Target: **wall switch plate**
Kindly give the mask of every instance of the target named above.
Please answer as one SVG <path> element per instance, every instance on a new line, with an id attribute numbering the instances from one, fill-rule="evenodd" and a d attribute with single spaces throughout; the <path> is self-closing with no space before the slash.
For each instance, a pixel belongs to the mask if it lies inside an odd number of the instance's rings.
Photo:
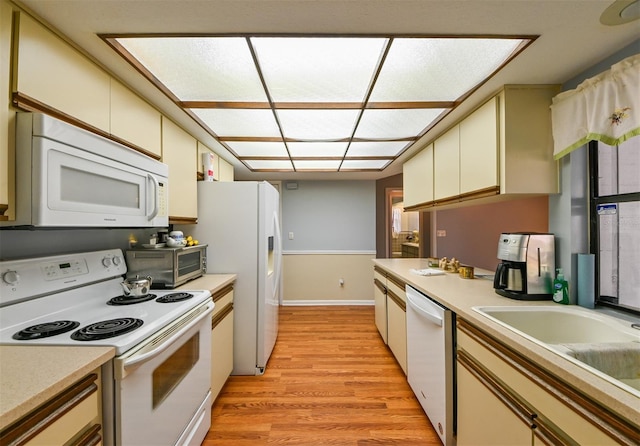
<path id="1" fill-rule="evenodd" d="M 294 234 L 293 232 L 289 232 L 288 234 L 288 238 L 289 240 L 293 240 L 294 238 Z"/>

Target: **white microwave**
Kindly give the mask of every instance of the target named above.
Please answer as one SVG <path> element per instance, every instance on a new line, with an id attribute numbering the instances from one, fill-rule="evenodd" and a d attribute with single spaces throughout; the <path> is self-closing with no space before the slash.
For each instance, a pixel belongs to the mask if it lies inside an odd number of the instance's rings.
<path id="1" fill-rule="evenodd" d="M 168 166 L 156 160 L 116 142 L 41 113 L 16 113 L 16 220 L 2 222 L 2 226 L 65 227 L 162 227 L 168 225 Z"/>

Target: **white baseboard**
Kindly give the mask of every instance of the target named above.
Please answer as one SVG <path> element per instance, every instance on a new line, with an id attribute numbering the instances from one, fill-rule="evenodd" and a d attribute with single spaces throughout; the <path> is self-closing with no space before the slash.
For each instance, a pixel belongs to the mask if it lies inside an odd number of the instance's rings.
<path id="1" fill-rule="evenodd" d="M 282 302 L 282 306 L 346 306 L 351 305 L 370 306 L 374 306 L 374 300 L 286 300 Z"/>

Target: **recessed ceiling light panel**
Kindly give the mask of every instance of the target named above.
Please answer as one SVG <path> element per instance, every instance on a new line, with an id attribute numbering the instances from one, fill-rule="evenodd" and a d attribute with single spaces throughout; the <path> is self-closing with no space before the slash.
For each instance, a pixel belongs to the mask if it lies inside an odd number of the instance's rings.
<path id="1" fill-rule="evenodd" d="M 258 35 L 226 36 L 104 36 L 105 40 L 181 108 L 237 156 L 249 169 L 259 171 L 313 171 L 382 170 L 418 140 L 434 125 L 531 42 L 531 37 L 443 36 L 275 36 Z"/>

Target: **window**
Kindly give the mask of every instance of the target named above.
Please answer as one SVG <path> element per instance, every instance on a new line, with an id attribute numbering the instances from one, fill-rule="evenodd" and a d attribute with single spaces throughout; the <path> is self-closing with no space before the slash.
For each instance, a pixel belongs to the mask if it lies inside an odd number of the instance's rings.
<path id="1" fill-rule="evenodd" d="M 589 160 L 591 185 L 590 200 L 590 251 L 596 255 L 596 295 L 597 302 L 622 308 L 640 312 L 640 137 L 634 137 L 617 146 L 610 146 L 598 141 L 589 142 Z"/>

